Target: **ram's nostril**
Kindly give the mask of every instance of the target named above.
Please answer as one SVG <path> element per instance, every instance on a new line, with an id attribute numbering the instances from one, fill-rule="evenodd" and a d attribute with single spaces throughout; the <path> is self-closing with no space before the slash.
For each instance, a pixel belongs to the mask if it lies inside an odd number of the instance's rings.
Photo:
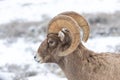
<path id="1" fill-rule="evenodd" d="M 34 56 L 34 60 L 36 57 L 37 56 Z"/>

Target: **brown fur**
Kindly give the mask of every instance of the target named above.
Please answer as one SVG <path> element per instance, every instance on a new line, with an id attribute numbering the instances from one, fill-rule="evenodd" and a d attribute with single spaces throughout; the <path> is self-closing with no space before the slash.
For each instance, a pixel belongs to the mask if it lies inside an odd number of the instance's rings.
<path id="1" fill-rule="evenodd" d="M 70 44 L 71 41 L 69 35 L 67 34 L 65 34 L 66 36 L 65 40 L 62 43 L 60 40 L 57 35 L 58 34 L 49 34 L 46 40 L 42 42 L 41 46 L 39 47 L 38 52 L 39 55 L 42 59 L 44 63 L 55 63 L 59 65 L 65 74 L 68 79 L 69 80 L 120 80 L 120 54 L 110 53 L 103 53 L 99 54 L 87 49 L 82 43 L 80 43 L 76 50 L 72 53 L 66 56 L 62 57 L 58 56 L 58 53 L 68 48 Z M 54 46 L 51 46 L 52 40 L 56 43 L 55 44 Z M 48 40 L 51 40 L 51 43 L 48 42 Z"/>

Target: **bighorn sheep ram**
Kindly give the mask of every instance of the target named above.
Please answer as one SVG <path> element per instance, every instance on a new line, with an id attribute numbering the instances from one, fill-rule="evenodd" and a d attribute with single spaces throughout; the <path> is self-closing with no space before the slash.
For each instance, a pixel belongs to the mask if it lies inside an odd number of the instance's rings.
<path id="1" fill-rule="evenodd" d="M 59 14 L 52 19 L 49 23 L 48 28 L 48 32 L 47 37 L 41 44 L 35 57 L 34 57 L 37 62 L 44 63 L 54 63 L 58 64 L 65 74 L 68 79 L 69 80 L 120 80 L 120 54 L 111 53 L 105 52 L 107 53 L 102 53 L 100 54 L 92 51 L 88 49 L 83 45 L 81 41 L 84 41 L 85 43 L 88 39 L 90 30 L 87 22 L 82 16 L 75 12 L 64 12 L 60 14 Z M 82 40 L 81 40 L 80 33 L 80 29 L 84 30 L 83 31 L 83 36 Z"/>

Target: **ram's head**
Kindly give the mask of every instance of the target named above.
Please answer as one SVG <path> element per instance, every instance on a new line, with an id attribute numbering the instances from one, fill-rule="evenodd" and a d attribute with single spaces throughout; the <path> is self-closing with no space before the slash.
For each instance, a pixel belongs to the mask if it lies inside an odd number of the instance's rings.
<path id="1" fill-rule="evenodd" d="M 53 18 L 49 23 L 48 28 L 48 32 L 47 37 L 41 44 L 38 49 L 37 54 L 35 57 L 35 60 L 42 63 L 46 63 L 51 62 L 55 63 L 59 62 L 64 59 L 67 55 L 69 55 L 75 51 L 80 43 L 81 43 L 80 34 L 80 29 L 84 30 L 83 31 L 83 37 L 82 39 L 85 43 L 88 39 L 89 35 L 89 28 L 88 24 L 84 18 L 80 15 L 74 12 L 65 12 L 63 13 L 62 13 Z"/>

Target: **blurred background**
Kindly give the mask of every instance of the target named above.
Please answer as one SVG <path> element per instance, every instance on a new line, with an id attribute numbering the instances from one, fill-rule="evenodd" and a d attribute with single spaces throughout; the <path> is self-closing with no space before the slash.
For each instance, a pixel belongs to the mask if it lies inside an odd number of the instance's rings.
<path id="1" fill-rule="evenodd" d="M 37 49 L 46 36 L 47 31 L 48 23 L 54 16 L 62 12 L 67 11 L 73 11 L 77 12 L 83 16 L 85 17 L 85 18 L 88 22 L 89 23 L 91 32 L 90 33 L 90 37 L 87 43 L 83 44 L 88 48 L 97 52 L 103 52 L 107 51 L 112 52 L 120 52 L 120 0 L 0 0 L 0 80 L 67 80 L 60 68 L 55 64 L 39 64 L 35 62 L 33 58 Z"/>

